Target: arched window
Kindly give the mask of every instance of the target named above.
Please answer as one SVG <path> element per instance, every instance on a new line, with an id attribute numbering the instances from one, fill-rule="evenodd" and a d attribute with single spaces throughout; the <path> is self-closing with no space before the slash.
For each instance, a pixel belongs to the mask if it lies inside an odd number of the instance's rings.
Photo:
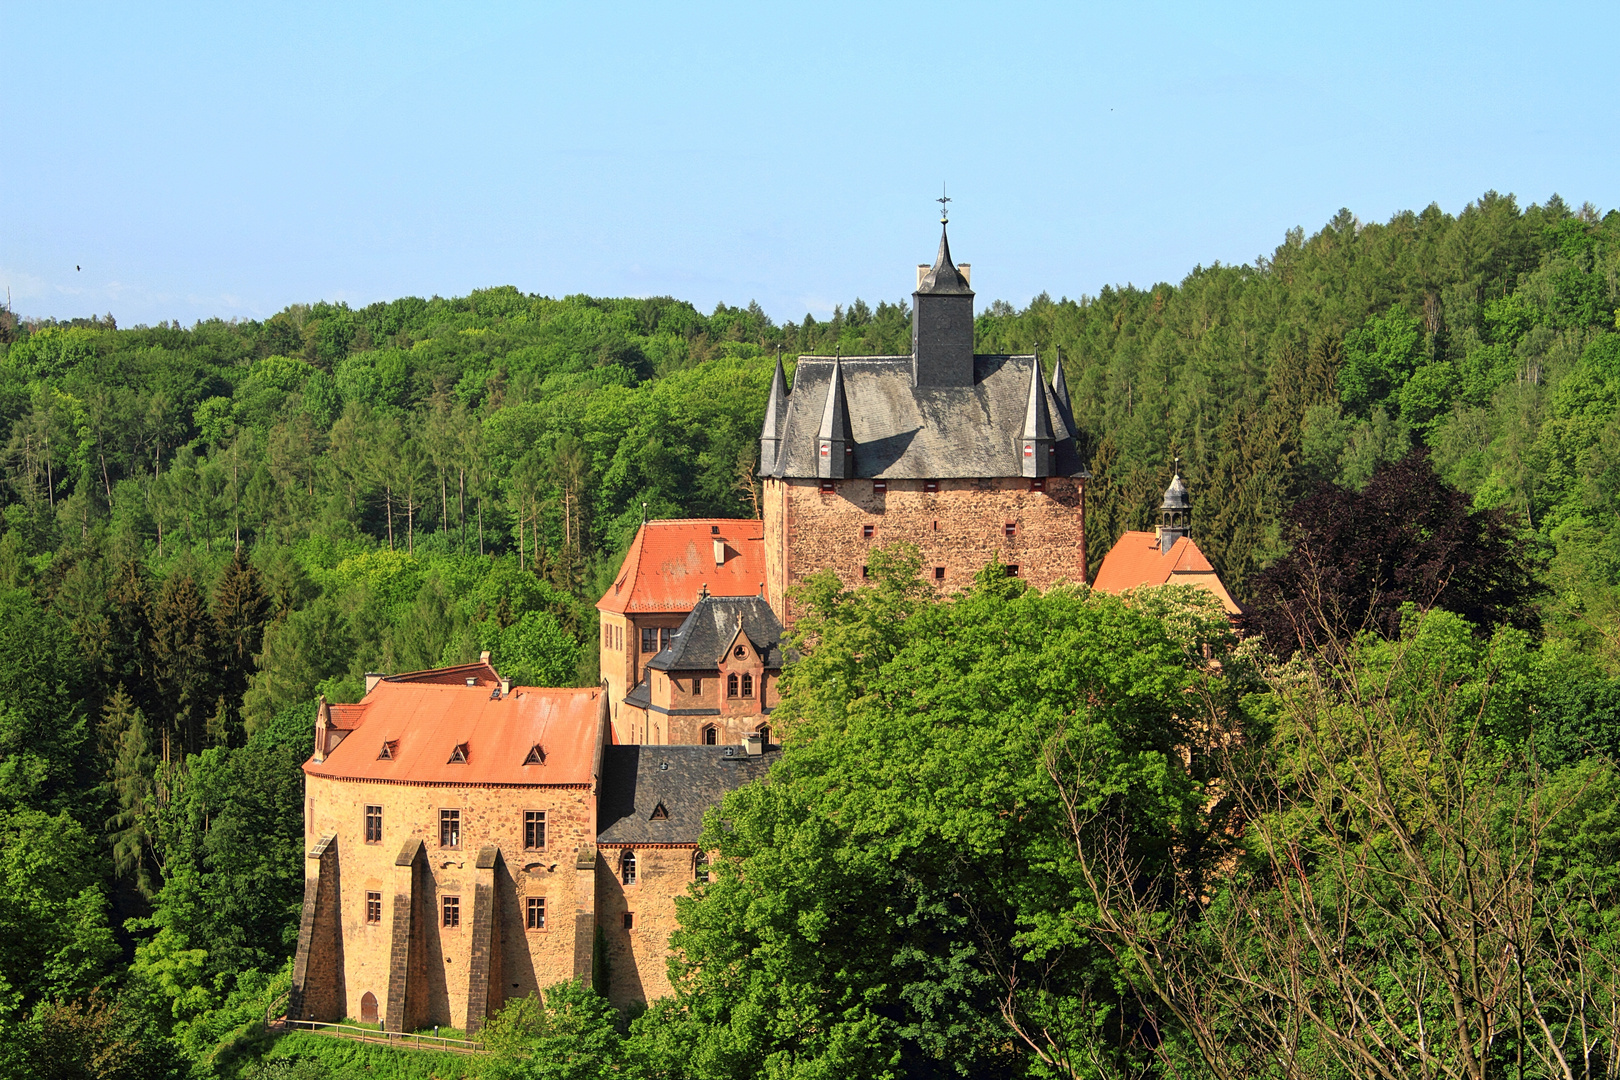
<path id="1" fill-rule="evenodd" d="M 703 744 L 712 746 L 717 745 L 718 739 L 718 733 L 717 728 L 713 725 L 709 725 L 703 728 L 702 737 Z"/>
<path id="2" fill-rule="evenodd" d="M 739 688 L 739 681 L 737 673 L 732 673 L 727 676 L 727 694 L 728 698 L 734 698 L 738 696 Z"/>
<path id="3" fill-rule="evenodd" d="M 621 880 L 624 885 L 635 885 L 637 880 L 637 873 L 636 856 L 633 850 L 626 849 L 621 857 Z"/>
<path id="4" fill-rule="evenodd" d="M 770 729 L 768 725 L 761 725 L 757 730 L 761 740 L 762 746 L 770 746 Z"/>
<path id="5" fill-rule="evenodd" d="M 751 674 L 744 673 L 741 677 L 741 695 L 744 699 L 753 697 L 753 678 Z"/>
<path id="6" fill-rule="evenodd" d="M 708 853 L 700 849 L 694 854 L 693 873 L 694 880 L 698 882 L 708 882 L 710 878 Z"/>

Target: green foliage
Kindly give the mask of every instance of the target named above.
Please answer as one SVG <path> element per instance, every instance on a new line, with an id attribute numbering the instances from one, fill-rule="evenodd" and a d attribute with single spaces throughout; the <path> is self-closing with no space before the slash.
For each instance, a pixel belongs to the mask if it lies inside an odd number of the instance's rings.
<path id="1" fill-rule="evenodd" d="M 714 879 L 678 903 L 683 927 L 675 934 L 678 1009 L 658 1014 L 675 1038 L 640 1025 L 642 1052 L 679 1044 L 688 1076 L 1016 1074 L 1033 1038 L 1040 1054 L 1067 1061 L 1094 1052 L 1123 1066 L 1131 1052 L 1106 1033 L 1133 1006 L 1115 992 L 1112 961 L 1073 929 L 1085 910 L 1073 862 L 1064 856 L 1062 823 L 1070 813 L 1051 782 L 1053 766 L 1085 773 L 1084 812 L 1112 808 L 1133 822 L 1130 849 L 1145 866 L 1165 866 L 1171 836 L 1191 830 L 1201 798 L 1200 767 L 1182 768 L 1189 693 L 1232 704 L 1236 696 L 1204 655 L 1227 656 L 1231 633 L 1216 609 L 1185 591 L 1132 601 L 1084 591 L 1036 594 L 989 567 L 972 591 L 945 603 L 929 601 L 912 551 L 874 553 L 874 586 L 846 594 L 829 574 L 808 581 L 798 631 L 805 656 L 790 672 L 778 718 L 790 748 L 767 784 L 736 791 L 709 821 L 702 844 L 718 851 Z"/>
<path id="2" fill-rule="evenodd" d="M 107 901 L 101 884 L 105 876 L 92 835 L 64 812 L 54 817 L 38 810 L 17 809 L 0 819 L 0 1026 L 15 1020 L 19 1010 L 27 1010 L 47 999 L 82 993 L 97 986 L 109 971 L 118 952 L 108 920 Z"/>
<path id="3" fill-rule="evenodd" d="M 602 1080 L 622 1074 L 623 1046 L 618 1014 L 602 996 L 576 982 L 562 982 L 544 989 L 538 999 L 533 995 L 510 1002 L 482 1029 L 481 1038 L 495 1058 L 484 1075 L 502 1080 Z"/>

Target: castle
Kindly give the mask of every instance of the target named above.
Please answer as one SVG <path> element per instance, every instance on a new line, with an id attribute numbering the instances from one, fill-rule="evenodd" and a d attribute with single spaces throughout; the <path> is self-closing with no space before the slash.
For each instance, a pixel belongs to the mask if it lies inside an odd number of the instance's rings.
<path id="1" fill-rule="evenodd" d="M 828 568 L 850 589 L 862 584 L 873 546 L 908 542 L 922 554 L 924 578 L 944 592 L 964 588 L 988 564 L 1041 588 L 1086 581 L 1085 473 L 1062 365 L 1048 384 L 1036 355 L 975 355 L 970 267 L 953 264 L 943 224 L 936 261 L 918 268 L 909 356 L 800 357 L 791 389 L 779 359 L 769 393 L 760 446 L 764 520 L 706 519 L 644 522 L 613 583 L 598 602 L 601 683 L 593 689 L 513 687 L 484 657 L 464 666 L 370 678 L 360 703 L 319 706 L 306 774 L 308 870 L 288 1016 L 324 1020 L 352 1018 L 402 1032 L 440 1023 L 472 1032 L 506 1001 L 571 978 L 596 986 L 620 1008 L 668 994 L 667 939 L 675 924 L 675 899 L 707 879 L 706 853 L 699 849 L 703 813 L 729 790 L 764 777 L 777 753 L 771 730 L 797 582 Z M 1187 532 L 1187 493 L 1177 475 L 1157 534 L 1128 534 L 1104 562 L 1096 587 L 1113 591 L 1181 579 L 1213 589 L 1236 609 Z"/>

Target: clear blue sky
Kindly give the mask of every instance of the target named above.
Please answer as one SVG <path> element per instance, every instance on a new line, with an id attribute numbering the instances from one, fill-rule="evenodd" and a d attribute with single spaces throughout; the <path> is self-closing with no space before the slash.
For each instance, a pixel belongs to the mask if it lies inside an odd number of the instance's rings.
<path id="1" fill-rule="evenodd" d="M 497 283 L 546 294 L 675 295 L 708 309 L 756 300 L 776 319 L 827 316 L 835 303 L 908 297 L 917 262 L 932 259 L 940 182 L 951 188 L 953 253 L 972 264 L 980 301 L 1094 293 L 1106 283 L 1176 281 L 1198 263 L 1248 261 L 1273 249 L 1292 225 L 1314 231 L 1342 206 L 1371 221 L 1434 201 L 1452 213 L 1489 188 L 1539 203 L 1553 193 L 1606 210 L 1620 202 L 1620 6 L 1610 5 L 1208 4 L 798 5 L 574 4 L 79 5 L 0 0 L 0 278 L 19 314 L 63 317 L 111 311 L 122 325 L 210 316 L 264 318 L 290 303 L 458 294 Z"/>

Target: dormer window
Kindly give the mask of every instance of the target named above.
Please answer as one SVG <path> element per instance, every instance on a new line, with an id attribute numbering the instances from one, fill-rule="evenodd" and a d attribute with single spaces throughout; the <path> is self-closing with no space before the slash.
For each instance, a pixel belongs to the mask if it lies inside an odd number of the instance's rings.
<path id="1" fill-rule="evenodd" d="M 525 765 L 540 765 L 544 764 L 545 754 L 540 744 L 534 744 L 528 753 L 523 763 Z"/>
<path id="2" fill-rule="evenodd" d="M 394 760 L 396 756 L 398 748 L 398 740 L 390 740 L 384 742 L 378 756 L 378 760 Z"/>
<path id="3" fill-rule="evenodd" d="M 667 820 L 669 816 L 666 806 L 663 802 L 659 802 L 650 815 L 650 820 Z"/>
<path id="4" fill-rule="evenodd" d="M 468 760 L 468 744 L 464 742 L 456 745 L 451 754 L 447 763 L 455 764 L 458 763 L 465 764 Z"/>

